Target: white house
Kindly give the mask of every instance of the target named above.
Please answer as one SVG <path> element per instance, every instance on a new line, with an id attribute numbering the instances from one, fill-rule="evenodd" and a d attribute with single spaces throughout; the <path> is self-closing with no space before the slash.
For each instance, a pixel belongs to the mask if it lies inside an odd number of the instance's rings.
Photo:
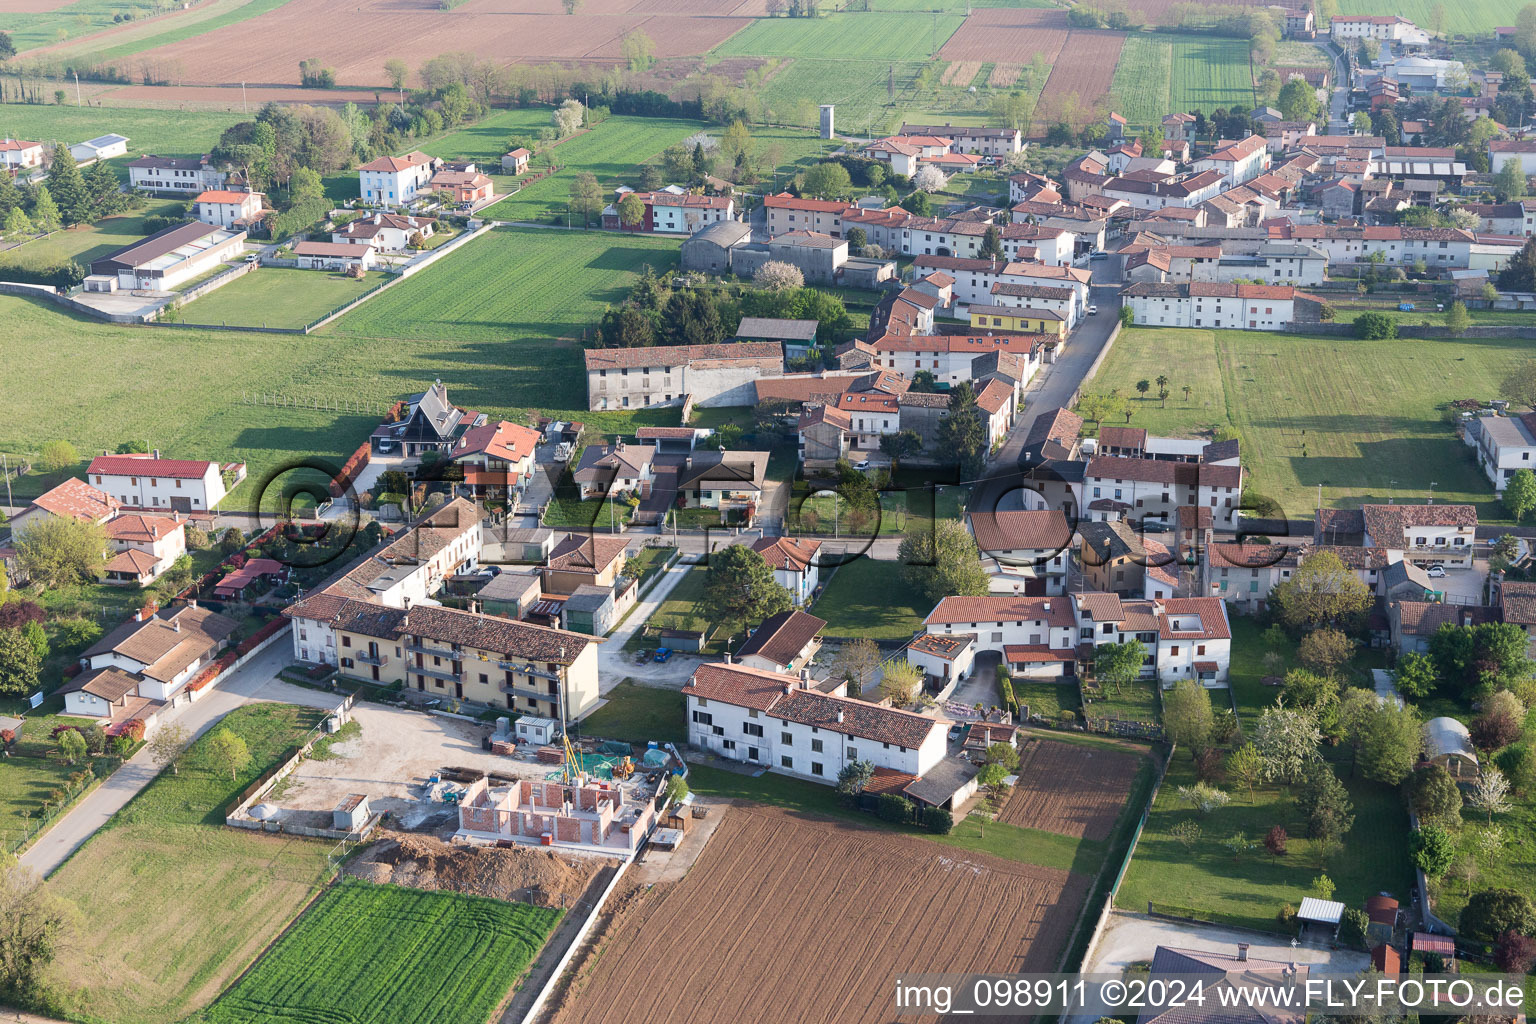
<path id="1" fill-rule="evenodd" d="M 121 504 L 117 499 L 77 478 L 68 478 L 34 500 L 23 510 L 12 517 L 10 526 L 13 540 L 20 540 L 33 524 L 57 517 L 83 522 L 104 524 L 117 512 Z"/>
<path id="2" fill-rule="evenodd" d="M 1295 289 L 1289 285 L 1258 285 L 1202 282 L 1186 283 L 1163 283 L 1140 282 L 1127 286 L 1122 292 L 1125 302 L 1132 309 L 1137 326 L 1202 327 L 1228 329 L 1280 330 L 1293 321 L 1295 314 Z"/>
<path id="3" fill-rule="evenodd" d="M 406 249 L 418 234 L 424 240 L 430 238 L 435 232 L 436 221 L 432 218 L 377 211 L 356 218 L 332 232 L 331 242 L 337 244 L 365 245 L 383 252 L 394 252 Z"/>
<path id="4" fill-rule="evenodd" d="M 976 652 L 999 652 L 1015 674 L 1047 678 L 1069 677 L 1076 658 L 1077 633 L 1071 598 L 1063 596 L 1033 596 L 997 595 L 981 597 L 947 597 L 940 601 L 924 620 L 926 632 L 937 635 L 967 634 L 975 638 Z"/>
<path id="5" fill-rule="evenodd" d="M 129 138 L 116 134 L 108 134 L 70 146 L 71 154 L 78 164 L 86 164 L 94 161 L 111 159 L 126 154 Z"/>
<path id="6" fill-rule="evenodd" d="M 0 140 L 0 166 L 12 173 L 42 166 L 45 149 L 41 143 L 5 138 Z"/>
<path id="7" fill-rule="evenodd" d="M 1217 597 L 1196 597 L 1154 601 L 1159 628 L 1156 655 L 1157 676 L 1166 690 L 1182 679 L 1193 679 L 1205 686 L 1223 685 L 1228 679 L 1231 656 L 1231 632 L 1225 603 Z"/>
<path id="8" fill-rule="evenodd" d="M 1476 506 L 1458 504 L 1393 505 L 1363 505 L 1358 511 L 1363 524 L 1363 547 L 1384 549 L 1388 563 L 1403 560 L 1422 565 L 1441 564 L 1449 568 L 1471 568 L 1473 564 L 1476 528 L 1478 521 Z"/>
<path id="9" fill-rule="evenodd" d="M 760 554 L 773 570 L 775 580 L 791 594 L 797 606 L 809 604 L 819 584 L 819 568 L 817 555 L 822 543 L 814 540 L 779 537 L 775 538 L 765 537 L 753 543 L 752 549 Z"/>
<path id="10" fill-rule="evenodd" d="M 93 458 L 87 470 L 87 479 L 95 487 L 117 499 L 124 508 L 182 512 L 207 511 L 214 509 L 225 496 L 226 487 L 219 463 L 196 460 L 163 459 L 157 450 L 149 454 L 103 455 Z"/>
<path id="11" fill-rule="evenodd" d="M 898 396 L 881 392 L 844 392 L 839 398 L 836 408 L 849 416 L 851 425 L 848 433 L 850 448 L 868 451 L 878 450 L 881 436 L 899 431 L 900 413 Z"/>
<path id="12" fill-rule="evenodd" d="M 1032 596 L 1063 594 L 1074 530 L 1061 511 L 1040 508 L 987 512 L 969 512 L 967 521 L 983 557 L 994 560 L 997 567 L 993 574 L 993 591 L 999 590 L 999 580 L 1010 590 Z M 1036 495 L 1035 499 L 1043 504 L 1043 499 Z"/>
<path id="13" fill-rule="evenodd" d="M 262 211 L 264 194 L 257 192 L 242 192 L 223 190 L 209 190 L 201 193 L 195 198 L 193 210 L 194 217 L 203 223 L 226 228 L 234 227 L 238 221 L 244 227 L 258 218 Z"/>
<path id="14" fill-rule="evenodd" d="M 216 169 L 206 155 L 198 159 L 168 158 L 151 155 L 144 155 L 129 162 L 130 187 L 144 191 L 188 195 L 193 195 L 212 189 L 221 189 L 228 177 L 225 173 Z"/>
<path id="15" fill-rule="evenodd" d="M 400 206 L 412 202 L 420 193 L 430 192 L 430 182 L 441 161 L 422 152 L 414 151 L 400 157 L 388 156 L 378 158 L 359 166 L 360 194 L 364 201 L 385 206 Z"/>
<path id="16" fill-rule="evenodd" d="M 913 639 L 904 650 L 905 661 L 923 671 L 925 676 L 940 683 L 934 688 L 942 693 L 952 688 L 953 684 L 969 677 L 973 670 L 976 651 L 975 637 L 967 634 L 951 634 L 943 635 L 924 633 Z"/>
<path id="17" fill-rule="evenodd" d="M 135 678 L 138 696 L 154 701 L 168 701 L 200 671 L 215 659 L 237 627 L 234 621 L 205 608 L 188 605 L 166 610 L 156 615 L 127 622 L 110 632 L 81 655 L 82 679 L 94 671 L 112 669 Z M 100 717 L 106 713 L 105 707 L 98 705 L 96 710 L 82 712 Z M 92 696 L 83 686 L 78 692 Z M 89 703 L 81 696 L 80 703 Z"/>
<path id="18" fill-rule="evenodd" d="M 186 550 L 185 529 L 186 521 L 177 513 L 170 516 L 161 516 L 130 513 L 116 516 L 106 523 L 106 535 L 112 555 L 107 561 L 105 583 L 125 585 L 144 585 L 154 580 L 171 567 Z"/>
<path id="19" fill-rule="evenodd" d="M 1416 26 L 1413 22 L 1396 15 L 1378 15 L 1349 14 L 1332 16 L 1331 31 L 1334 39 L 1344 45 L 1350 45 L 1362 39 L 1403 43 L 1409 45 L 1426 45 L 1429 41 L 1428 33 Z"/>
<path id="20" fill-rule="evenodd" d="M 855 760 L 871 762 L 874 766 L 921 777 L 935 768 L 945 756 L 948 720 L 813 690 L 808 679 L 731 664 L 699 665 L 684 688 L 689 745 L 728 759 L 763 766 L 780 773 L 831 785 L 845 766 Z"/>
<path id="21" fill-rule="evenodd" d="M 1489 167 L 1494 172 L 1501 170 L 1507 161 L 1515 160 L 1525 176 L 1536 174 L 1536 139 L 1508 140 L 1495 139 L 1488 142 Z"/>
<path id="22" fill-rule="evenodd" d="M 910 379 L 919 371 L 928 371 L 940 383 L 954 384 L 974 380 L 973 366 L 977 358 L 992 353 L 1006 353 L 1014 356 L 1029 378 L 1039 367 L 1040 339 L 1037 335 L 1014 333 L 973 334 L 966 335 L 915 335 L 900 337 L 887 335 L 872 342 L 874 365 L 892 370 Z M 854 414 L 872 406 L 854 401 L 846 404 L 839 403 L 838 408 Z M 890 423 L 872 422 L 867 432 L 890 432 Z"/>
<path id="23" fill-rule="evenodd" d="M 1220 173 L 1225 186 L 1234 187 L 1261 175 L 1269 169 L 1271 160 L 1265 137 L 1257 134 L 1238 141 L 1222 141 L 1210 155 L 1199 158 L 1195 163 L 1196 171 L 1215 170 Z"/>
<path id="24" fill-rule="evenodd" d="M 967 153 L 993 157 L 1006 156 L 1022 149 L 1022 134 L 1019 129 L 1004 127 L 904 124 L 900 128 L 898 137 L 919 136 L 942 137 L 950 140 L 952 152 Z"/>
<path id="25" fill-rule="evenodd" d="M 1502 493 L 1514 473 L 1522 468 L 1536 472 L 1536 413 L 1526 413 L 1516 417 L 1496 416 L 1483 416 L 1466 422 L 1464 432 L 1464 441 L 1475 450 L 1479 466 L 1493 484 L 1496 491 Z"/>
<path id="26" fill-rule="evenodd" d="M 821 647 L 820 631 L 827 625 L 827 621 L 796 609 L 774 615 L 763 621 L 736 651 L 733 661 L 744 666 L 785 673 L 797 672 L 811 662 Z"/>
<path id="27" fill-rule="evenodd" d="M 1231 530 L 1236 527 L 1242 489 L 1243 471 L 1241 465 L 1232 463 L 1178 461 L 1173 459 L 1094 455 L 1083 470 L 1082 505 L 1090 507 L 1101 499 L 1124 506 L 1127 514 L 1138 519 L 1146 516 L 1161 517 L 1166 521 L 1182 507 L 1194 505 L 1209 509 L 1218 529 Z"/>

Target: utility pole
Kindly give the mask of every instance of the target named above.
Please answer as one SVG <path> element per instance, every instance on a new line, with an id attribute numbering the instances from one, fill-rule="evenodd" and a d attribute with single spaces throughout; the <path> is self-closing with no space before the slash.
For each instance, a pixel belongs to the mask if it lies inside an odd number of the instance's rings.
<path id="1" fill-rule="evenodd" d="M 77 109 L 83 105 L 81 96 L 81 92 L 79 82 L 78 72 L 74 73 L 77 96 Z"/>
<path id="2" fill-rule="evenodd" d="M 0 453 L 0 467 L 4 467 L 0 471 L 4 473 L 7 495 L 7 508 L 12 507 L 13 503 L 11 493 L 11 485 L 8 467 L 8 457 L 4 453 Z"/>
<path id="3" fill-rule="evenodd" d="M 248 105 L 246 101 L 246 84 L 243 80 L 241 84 L 242 94 L 242 108 L 243 114 L 248 114 Z"/>

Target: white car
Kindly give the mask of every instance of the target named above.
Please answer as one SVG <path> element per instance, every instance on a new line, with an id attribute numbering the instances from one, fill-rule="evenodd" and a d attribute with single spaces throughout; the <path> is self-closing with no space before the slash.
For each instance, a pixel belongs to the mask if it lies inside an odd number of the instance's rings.
<path id="1" fill-rule="evenodd" d="M 1436 564 L 1428 567 L 1425 573 L 1428 577 L 1437 579 L 1446 577 L 1447 573 L 1443 565 Z"/>
<path id="2" fill-rule="evenodd" d="M 858 470 L 866 470 L 871 466 L 870 460 L 864 459 L 866 460 L 861 460 L 854 464 L 854 468 Z"/>
<path id="3" fill-rule="evenodd" d="M 1097 315 L 1098 311 L 1097 305 L 1090 305 L 1087 310 L 1088 316 Z"/>

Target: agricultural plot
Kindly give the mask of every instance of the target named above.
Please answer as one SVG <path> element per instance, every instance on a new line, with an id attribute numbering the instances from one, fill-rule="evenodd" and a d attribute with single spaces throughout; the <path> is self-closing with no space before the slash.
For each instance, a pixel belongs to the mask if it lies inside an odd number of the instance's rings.
<path id="1" fill-rule="evenodd" d="M 94 107 L 52 106 L 0 103 L 0 136 L 71 144 L 112 132 L 129 137 L 129 154 L 112 162 L 125 179 L 127 172 L 122 165 L 142 152 L 165 156 L 199 156 L 214 147 L 222 130 L 242 119 L 240 115 L 205 111 L 181 112 L 170 118 L 165 111 L 124 107 Z"/>
<path id="2" fill-rule="evenodd" d="M 1130 793 L 1141 759 L 1133 754 L 1096 746 L 1091 747 L 1036 739 L 1021 756 L 1018 781 L 1000 815 L 1001 822 L 1096 841 L 1107 840 Z"/>
<path id="3" fill-rule="evenodd" d="M 614 918 L 589 961 L 576 969 L 573 987 L 554 1019 L 559 1024 L 622 1024 L 655 995 L 655 978 L 668 977 L 668 1016 L 708 1024 L 741 1020 L 741 1008 L 772 1000 L 771 1018 L 784 1024 L 883 1021 L 891 1018 L 890 979 L 904 971 L 1040 971 L 1053 969 L 1081 905 L 1087 882 L 1082 876 L 968 851 L 947 852 L 923 839 L 746 803 L 732 806 L 683 880 L 619 897 Z M 840 949 L 850 954 L 822 958 L 816 985 L 804 985 L 804 965 L 784 949 Z"/>
<path id="4" fill-rule="evenodd" d="M 890 91 L 894 91 L 897 103 L 911 95 L 917 76 L 925 66 L 921 63 L 905 62 L 888 63 L 871 61 L 858 62 L 799 57 L 791 60 L 770 78 L 759 94 L 775 119 L 807 126 L 816 124 L 819 103 L 834 103 L 837 124 L 850 131 L 871 132 L 883 131 L 890 112 Z"/>
<path id="5" fill-rule="evenodd" d="M 487 1020 L 542 946 L 562 911 L 443 891 L 429 891 L 350 881 L 331 888 L 205 1016 L 211 1024 L 276 1024 L 298 1020 L 344 1020 L 351 1024 L 388 1024 L 404 1020 L 428 1024 L 456 1024 Z"/>
<path id="6" fill-rule="evenodd" d="M 1503 521 L 1507 515 L 1439 408 L 1453 399 L 1496 395 L 1498 383 L 1527 353 L 1521 342 L 1503 339 L 1365 341 L 1351 338 L 1278 337 L 1251 332 L 1136 328 L 1122 336 L 1093 385 L 1095 391 L 1116 388 L 1130 396 L 1131 425 L 1172 436 L 1202 436 L 1219 426 L 1234 427 L 1241 441 L 1253 491 L 1271 497 L 1291 514 L 1305 514 L 1316 505 L 1319 484 L 1325 504 L 1349 508 L 1364 502 L 1423 501 L 1432 493 L 1436 501 L 1477 503 L 1483 520 Z M 1169 374 L 1171 394 L 1167 404 L 1134 396 L 1136 381 Z"/>
<path id="7" fill-rule="evenodd" d="M 369 272 L 360 280 L 339 273 L 271 267 L 265 267 L 246 274 L 183 307 L 178 318 L 187 323 L 257 327 L 300 328 L 321 318 L 365 292 L 382 284 L 389 275 L 382 272 Z"/>
<path id="8" fill-rule="evenodd" d="M 843 61 L 866 60 L 897 61 L 925 60 L 941 48 L 965 19 L 959 16 L 906 13 L 843 13 L 812 19 L 765 19 L 757 21 L 716 48 L 713 53 L 724 56 L 755 56 L 820 57 L 835 53 Z"/>
<path id="9" fill-rule="evenodd" d="M 1041 108 L 1037 111 L 1036 124 L 1060 120 L 1075 125 L 1084 123 L 1096 116 L 1095 109 L 1111 89 L 1116 63 L 1119 59 L 1125 36 L 1116 32 L 1072 30 L 1056 56 L 1042 93 Z"/>
<path id="10" fill-rule="evenodd" d="M 1027 64 L 1036 58 L 1054 64 L 1069 35 L 1065 11 L 1053 9 L 1000 9 L 978 10 L 965 19 L 962 25 L 950 35 L 939 54 L 944 60 L 1005 61 Z"/>
<path id="11" fill-rule="evenodd" d="M 1210 112 L 1218 108 L 1251 108 L 1255 101 L 1247 43 L 1241 40 L 1212 37 L 1133 34 L 1126 37 L 1111 89 L 1111 103 L 1133 126 L 1159 125 L 1162 116 L 1170 110 Z"/>
<path id="12" fill-rule="evenodd" d="M 1437 0 L 1340 0 L 1339 10 L 1346 14 L 1398 15 L 1429 31 L 1435 25 L 1434 10 L 1439 6 L 1444 22 L 1443 31 L 1448 34 L 1481 38 L 1487 36 L 1495 27 L 1514 25 L 1519 12 L 1526 4 L 1526 0 L 1479 0 L 1475 3 L 1445 4 Z"/>
<path id="13" fill-rule="evenodd" d="M 260 16 L 278 8 L 290 0 L 235 0 L 202 5 L 182 13 L 177 17 L 125 25 L 110 32 L 78 40 L 75 44 L 60 48 L 60 52 L 76 56 L 84 63 L 114 63 L 127 78 L 132 79 L 145 66 L 136 62 L 125 62 L 126 58 Z M 165 73 L 180 70 L 162 65 L 154 65 L 156 72 Z"/>

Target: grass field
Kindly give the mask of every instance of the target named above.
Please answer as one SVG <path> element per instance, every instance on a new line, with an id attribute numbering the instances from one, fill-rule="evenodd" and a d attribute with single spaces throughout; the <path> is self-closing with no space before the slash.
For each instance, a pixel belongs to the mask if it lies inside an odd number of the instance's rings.
<path id="1" fill-rule="evenodd" d="M 579 730 L 582 735 L 642 744 L 650 741 L 683 743 L 686 739 L 685 718 L 685 703 L 679 690 L 641 685 L 625 680 L 605 695 L 608 702 L 580 723 Z"/>
<path id="2" fill-rule="evenodd" d="M 1248 110 L 1255 102 L 1247 43 L 1241 40 L 1215 37 L 1133 33 L 1126 37 L 1111 89 L 1112 105 L 1135 127 L 1156 126 L 1169 110 L 1209 112 L 1236 105 Z"/>
<path id="3" fill-rule="evenodd" d="M 183 307 L 179 314 L 179 320 L 196 324 L 281 327 L 298 328 L 318 320 L 357 296 L 381 284 L 389 275 L 378 271 L 370 272 L 360 281 L 340 273 L 275 267 L 265 267 L 246 274 Z"/>
<path id="4" fill-rule="evenodd" d="M 1309 42 L 1298 40 L 1283 40 L 1276 44 L 1275 55 L 1272 63 L 1285 66 L 1314 67 L 1332 67 L 1329 55 L 1320 47 Z"/>
<path id="5" fill-rule="evenodd" d="M 1083 709 L 1084 714 L 1096 718 L 1105 717 L 1117 719 L 1156 722 L 1159 718 L 1159 706 L 1156 680 L 1138 679 L 1116 690 L 1106 690 L 1100 699 L 1091 699 Z"/>
<path id="6" fill-rule="evenodd" d="M 1507 516 L 1436 406 L 1463 397 L 1493 397 L 1499 380 L 1526 354 L 1526 342 L 1503 339 L 1376 341 L 1190 329 L 1135 329 L 1123 334 L 1092 386 L 1097 392 L 1116 388 L 1130 397 L 1131 425 L 1164 435 L 1195 436 L 1220 425 L 1236 428 L 1253 489 L 1278 501 L 1290 514 L 1305 514 L 1315 506 L 1320 484 L 1324 503 L 1341 507 L 1388 500 L 1424 500 L 1432 490 L 1435 500 L 1478 503 L 1481 517 L 1498 520 Z M 1164 410 L 1155 398 L 1136 395 L 1135 382 L 1167 373 L 1172 393 Z M 1193 389 L 1187 402 L 1181 390 L 1187 383 Z"/>
<path id="7" fill-rule="evenodd" d="M 6 103 L 0 105 L 0 137 L 20 138 L 48 143 L 57 142 L 72 144 L 110 132 L 129 137 L 128 154 L 112 162 L 126 179 L 125 162 L 145 152 L 163 156 L 199 156 L 213 147 L 224 129 L 241 120 L 240 114 L 200 111 L 171 112 L 139 108 L 54 106 Z"/>
<path id="8" fill-rule="evenodd" d="M 1435 0 L 1340 0 L 1339 11 L 1349 14 L 1398 15 L 1411 21 L 1428 32 L 1434 24 L 1432 12 L 1438 5 L 1444 13 L 1444 32 L 1453 35 L 1460 34 L 1482 37 L 1498 26 L 1514 25 L 1517 14 L 1525 4 L 1525 0 L 1479 0 L 1475 3 L 1445 4 Z"/>
<path id="9" fill-rule="evenodd" d="M 201 759 L 206 739 L 195 744 L 179 773 L 159 776 L 54 874 L 47 883 L 56 894 L 73 902 L 89 923 L 55 962 L 50 976 L 63 987 L 63 1005 L 70 1017 L 138 1024 L 178 1020 L 212 1001 L 309 901 L 328 875 L 328 843 L 233 830 L 222 824 L 222 810 L 229 800 L 321 719 L 322 713 L 289 705 L 261 704 L 236 709 L 222 723 L 246 741 L 253 759 L 237 780 Z"/>
<path id="10" fill-rule="evenodd" d="M 587 171 L 595 174 L 606 198 L 618 184 L 635 182 L 640 164 L 703 129 L 701 122 L 677 119 L 641 118 L 614 116 L 589 131 L 566 140 L 547 152 L 562 167 L 558 172 L 540 179 L 521 191 L 489 207 L 482 215 L 488 219 L 550 222 L 558 218 L 562 224 L 566 216 L 571 185 L 577 174 Z M 535 160 L 535 168 L 545 167 L 546 156 L 542 152 Z M 545 113 L 540 126 L 549 120 Z"/>
<path id="11" fill-rule="evenodd" d="M 675 584 L 644 626 L 660 629 L 704 630 L 711 634 L 717 625 L 707 613 L 705 605 L 705 587 L 707 568 L 701 566 L 685 570 L 683 578 Z M 657 638 L 645 636 L 646 629 L 636 631 L 625 646 L 625 650 L 653 649 L 658 646 Z M 725 637 L 714 638 L 706 636 L 706 653 L 723 653 Z"/>
<path id="12" fill-rule="evenodd" d="M 905 641 L 922 626 L 922 621 L 932 606 L 901 577 L 899 562 L 860 557 L 837 569 L 826 583 L 827 569 L 822 570 L 823 592 L 811 611 L 829 622 L 824 632 L 829 636 L 867 638 L 886 641 Z"/>
<path id="13" fill-rule="evenodd" d="M 1203 816 L 1178 798 L 1177 789 L 1195 782 L 1191 758 L 1182 750 L 1173 759 L 1115 901 L 1117 906 L 1131 911 L 1146 911 L 1149 900 L 1163 911 L 1220 923 L 1271 931 L 1280 930 L 1276 915 L 1283 904 L 1298 905 L 1322 869 L 1313 841 L 1305 839 L 1305 823 L 1298 819 L 1290 796 L 1280 786 L 1258 788 L 1252 803 L 1245 792 L 1233 791 L 1230 805 Z M 1341 850 L 1328 861 L 1325 871 L 1337 886 L 1336 900 L 1359 907 L 1367 896 L 1383 890 L 1407 901 L 1413 873 L 1406 853 L 1407 817 L 1400 798 L 1394 788 L 1360 780 L 1346 780 L 1357 818 Z M 1287 855 L 1275 859 L 1260 846 L 1236 859 L 1222 843 L 1239 832 L 1257 844 L 1276 823 L 1285 827 L 1290 836 Z M 1174 826 L 1191 819 L 1201 827 L 1200 837 L 1188 851 L 1172 834 Z"/>
<path id="14" fill-rule="evenodd" d="M 92 224 L 61 230 L 0 253 L 0 261 L 23 260 L 43 264 L 72 259 L 88 268 L 90 262 L 126 245 L 137 241 L 147 234 L 143 221 L 150 216 L 181 215 L 186 207 L 180 201 L 150 199 L 139 209 L 125 215 L 107 218 Z"/>
<path id="15" fill-rule="evenodd" d="M 964 20 L 963 16 L 949 14 L 936 17 L 920 13 L 847 13 L 807 19 L 760 19 L 713 50 L 717 56 L 759 56 L 820 57 L 835 53 L 841 60 L 916 61 L 925 60 L 938 51 Z"/>
<path id="16" fill-rule="evenodd" d="M 561 916 L 562 911 L 443 891 L 430 891 L 351 881 L 332 887 L 204 1017 L 211 1023 L 270 1024 L 298 1020 L 346 1021 L 350 1024 L 379 1024 L 403 1020 L 432 1024 L 486 1021 L 530 963 Z"/>

